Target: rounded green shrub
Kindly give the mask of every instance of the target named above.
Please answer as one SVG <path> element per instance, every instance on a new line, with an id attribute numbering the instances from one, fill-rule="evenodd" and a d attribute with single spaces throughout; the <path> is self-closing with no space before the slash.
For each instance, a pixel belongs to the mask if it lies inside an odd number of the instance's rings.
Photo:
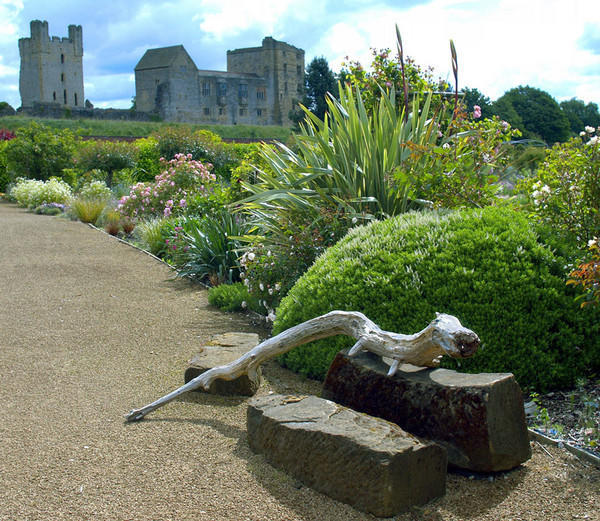
<path id="1" fill-rule="evenodd" d="M 510 209 L 488 208 L 481 210 L 465 210 L 448 213 L 411 213 L 355 229 L 320 257 L 296 284 L 278 308 L 273 334 L 335 309 L 361 311 L 384 329 L 404 333 L 414 333 L 424 328 L 435 316 L 435 311 L 453 314 L 480 336 L 483 345 L 473 358 L 460 361 L 460 369 L 469 372 L 513 372 L 522 387 L 542 391 L 571 385 L 577 377 L 600 369 L 600 313 L 596 310 L 580 310 L 574 300 L 574 291 L 564 284 L 571 260 L 565 244 L 553 248 L 526 218 Z M 290 368 L 312 377 L 323 378 L 336 352 L 353 343 L 348 337 L 333 337 L 293 349 L 282 357 L 283 363 Z M 445 366 L 457 368 L 459 363 L 446 357 Z"/>
<path id="2" fill-rule="evenodd" d="M 257 305 L 255 301 L 248 292 L 248 290 L 244 284 L 240 282 L 230 284 L 222 284 L 210 288 L 208 292 L 208 300 L 210 304 L 225 311 L 242 311 Z"/>

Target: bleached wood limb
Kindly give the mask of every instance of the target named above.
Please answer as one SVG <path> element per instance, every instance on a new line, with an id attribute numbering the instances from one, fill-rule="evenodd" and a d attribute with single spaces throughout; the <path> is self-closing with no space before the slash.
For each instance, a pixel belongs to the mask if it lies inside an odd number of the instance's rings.
<path id="1" fill-rule="evenodd" d="M 361 351 L 370 351 L 393 361 L 389 373 L 393 375 L 401 363 L 432 367 L 436 366 L 443 355 L 461 358 L 472 356 L 479 346 L 479 338 L 474 332 L 462 326 L 457 318 L 450 315 L 437 313 L 436 318 L 424 329 L 416 334 L 406 335 L 382 330 L 361 312 L 333 311 L 295 326 L 261 343 L 234 362 L 208 370 L 179 388 L 143 408 L 133 410 L 125 416 L 128 422 L 136 421 L 182 394 L 200 388 L 207 390 L 215 379 L 233 380 L 244 374 L 253 375 L 259 365 L 300 345 L 319 339 L 341 334 L 358 339 L 348 354 L 352 357 Z"/>

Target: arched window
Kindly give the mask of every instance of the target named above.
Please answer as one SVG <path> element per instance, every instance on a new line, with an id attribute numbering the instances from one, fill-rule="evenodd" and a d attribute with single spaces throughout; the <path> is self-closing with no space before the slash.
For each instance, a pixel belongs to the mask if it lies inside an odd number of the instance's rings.
<path id="1" fill-rule="evenodd" d="M 57 99 L 56 93 L 54 90 L 53 95 L 53 101 L 56 101 Z"/>
<path id="2" fill-rule="evenodd" d="M 61 54 L 61 63 L 64 63 L 64 54 Z"/>
<path id="3" fill-rule="evenodd" d="M 78 104 L 78 102 L 77 93 L 74 93 L 74 105 L 77 106 Z"/>
<path id="4" fill-rule="evenodd" d="M 64 103 L 66 106 L 67 102 L 67 93 L 66 88 L 63 93 L 64 94 L 63 98 L 64 96 Z"/>

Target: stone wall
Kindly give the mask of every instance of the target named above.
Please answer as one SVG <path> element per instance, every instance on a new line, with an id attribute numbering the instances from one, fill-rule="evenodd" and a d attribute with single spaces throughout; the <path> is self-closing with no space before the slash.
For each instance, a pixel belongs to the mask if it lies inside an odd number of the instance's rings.
<path id="1" fill-rule="evenodd" d="M 153 121 L 158 120 L 157 116 L 154 114 L 126 109 L 108 109 L 88 108 L 66 107 L 57 103 L 46 103 L 34 102 L 31 107 L 22 107 L 17 110 L 17 113 L 35 117 L 60 119 L 63 118 L 85 118 L 103 120 Z"/>

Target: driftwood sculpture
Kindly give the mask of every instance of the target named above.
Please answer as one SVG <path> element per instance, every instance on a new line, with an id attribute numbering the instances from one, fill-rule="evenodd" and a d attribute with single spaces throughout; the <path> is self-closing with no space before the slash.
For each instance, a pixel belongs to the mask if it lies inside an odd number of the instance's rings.
<path id="1" fill-rule="evenodd" d="M 401 363 L 408 363 L 419 366 L 435 367 L 444 354 L 456 358 L 465 358 L 473 355 L 479 346 L 479 338 L 474 332 L 462 326 L 455 316 L 437 313 L 435 319 L 424 329 L 416 334 L 406 335 L 382 330 L 364 315 L 358 312 L 333 311 L 295 326 L 261 343 L 234 362 L 208 370 L 179 388 L 146 406 L 132 411 L 125 416 L 128 422 L 136 421 L 182 394 L 200 388 L 207 390 L 215 379 L 233 380 L 246 373 L 251 378 L 256 377 L 256 370 L 263 363 L 300 345 L 323 338 L 340 334 L 354 337 L 357 341 L 349 352 L 350 357 L 365 349 L 392 361 L 388 375 L 394 375 Z"/>

